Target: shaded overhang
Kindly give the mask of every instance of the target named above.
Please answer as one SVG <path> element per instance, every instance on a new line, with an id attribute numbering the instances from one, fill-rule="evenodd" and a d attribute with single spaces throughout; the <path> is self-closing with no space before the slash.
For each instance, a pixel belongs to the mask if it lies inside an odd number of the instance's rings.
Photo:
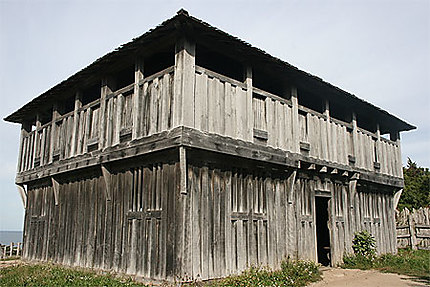
<path id="1" fill-rule="evenodd" d="M 278 73 L 293 83 L 300 89 L 317 94 L 321 94 L 330 101 L 338 103 L 347 109 L 353 110 L 359 118 L 361 115 L 375 119 L 381 127 L 381 133 L 405 131 L 417 128 L 382 109 L 351 94 L 325 81 L 318 77 L 308 73 L 259 49 L 240 39 L 222 31 L 201 20 L 191 16 L 184 10 L 180 10 L 175 16 L 165 21 L 155 28 L 150 30 L 141 36 L 121 46 L 114 51 L 107 54 L 75 74 L 50 89 L 34 99 L 3 120 L 16 123 L 21 123 L 35 117 L 35 113 L 40 107 L 57 100 L 62 94 L 78 88 L 84 83 L 99 78 L 104 68 L 123 60 L 135 58 L 139 53 L 146 53 L 152 49 L 157 49 L 158 45 L 168 42 L 174 43 L 178 37 L 186 36 L 200 42 L 209 44 L 214 48 L 247 65 L 263 67 L 268 70 Z"/>

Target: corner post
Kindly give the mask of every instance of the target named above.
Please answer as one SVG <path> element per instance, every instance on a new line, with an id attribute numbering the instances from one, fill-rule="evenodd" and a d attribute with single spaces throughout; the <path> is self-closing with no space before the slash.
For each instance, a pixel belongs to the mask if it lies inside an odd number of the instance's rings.
<path id="1" fill-rule="evenodd" d="M 134 83 L 133 106 L 133 120 L 132 135 L 132 139 L 140 138 L 141 134 L 142 119 L 141 114 L 141 100 L 142 96 L 140 93 L 141 89 L 140 88 L 140 82 L 144 77 L 144 64 L 143 59 L 137 57 L 135 64 L 135 78 Z"/>
<path id="2" fill-rule="evenodd" d="M 396 175 L 402 178 L 403 178 L 402 158 L 401 150 L 400 133 L 401 132 L 393 132 L 391 133 L 390 134 L 390 140 L 395 141 L 396 145 L 396 162 L 395 160 L 396 165 L 397 173 Z"/>
<path id="3" fill-rule="evenodd" d="M 25 168 L 25 162 L 23 157 L 25 157 L 25 150 L 24 146 L 25 142 L 25 139 L 31 131 L 31 123 L 27 122 L 23 122 L 21 126 L 20 144 L 19 151 L 18 162 L 17 171 L 20 172 L 24 170 Z"/>
<path id="4" fill-rule="evenodd" d="M 176 42 L 175 51 L 174 82 L 174 110 L 175 112 L 173 126 L 182 126 L 194 127 L 194 94 L 195 84 L 194 86 L 195 78 L 195 42 L 183 36 Z"/>
<path id="5" fill-rule="evenodd" d="M 300 135 L 299 119 L 298 110 L 298 95 L 297 88 L 295 87 L 291 87 L 291 93 L 292 113 L 292 128 L 293 148 L 293 152 L 295 153 L 299 153 L 300 151 L 299 147 Z"/>

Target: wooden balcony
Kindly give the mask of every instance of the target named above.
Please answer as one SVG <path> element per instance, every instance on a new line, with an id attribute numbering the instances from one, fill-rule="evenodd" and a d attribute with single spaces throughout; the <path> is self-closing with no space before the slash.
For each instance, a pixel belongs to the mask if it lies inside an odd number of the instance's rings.
<path id="1" fill-rule="evenodd" d="M 305 159 L 325 165 L 360 171 L 398 178 L 402 178 L 402 170 L 399 140 L 393 141 L 380 136 L 379 132 L 373 133 L 358 127 L 355 120 L 348 123 L 297 104 L 297 99 L 282 97 L 254 87 L 247 82 L 240 82 L 196 65 L 194 77 L 194 95 L 184 95 L 192 97 L 193 109 L 188 110 L 178 107 L 182 104 L 175 94 L 175 68 L 171 67 L 150 76 L 58 117 L 22 136 L 17 181 L 23 182 L 37 178 L 35 174 L 44 168 L 56 166 L 56 173 L 101 162 L 96 156 L 103 156 L 105 161 L 136 155 L 138 147 L 149 143 L 153 146 L 147 150 L 156 151 L 155 142 L 160 140 L 159 149 L 186 144 L 193 146 L 196 142 L 184 140 L 183 130 L 189 135 L 191 130 L 195 130 L 197 136 L 202 134 L 207 138 L 213 137 L 236 146 L 242 145 L 262 152 L 266 150 L 280 157 L 289 157 L 293 159 Z M 188 113 L 187 117 L 193 119 L 185 125 L 181 120 L 179 109 L 183 109 L 181 113 Z M 186 125 L 186 130 L 175 129 Z M 135 148 L 132 153 L 124 150 Z M 109 157 L 109 153 L 118 153 Z"/>

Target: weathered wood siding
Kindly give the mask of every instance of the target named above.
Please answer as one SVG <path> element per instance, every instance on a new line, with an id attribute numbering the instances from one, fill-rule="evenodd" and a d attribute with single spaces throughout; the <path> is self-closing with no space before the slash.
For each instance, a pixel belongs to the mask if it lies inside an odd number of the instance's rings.
<path id="1" fill-rule="evenodd" d="M 332 118 L 302 106 L 296 106 L 299 113 L 295 113 L 292 101 L 256 88 L 203 68 L 196 66 L 193 90 L 193 104 L 189 110 L 174 94 L 174 85 L 180 85 L 174 81 L 174 67 L 171 67 L 103 97 L 74 111 L 55 118 L 54 123 L 48 123 L 25 135 L 22 140 L 18 171 L 21 172 L 59 160 L 81 155 L 93 150 L 109 148 L 121 142 L 152 135 L 182 124 L 179 113 L 186 113 L 187 124 L 201 131 L 218 134 L 245 141 L 258 143 L 291 152 L 299 152 L 309 157 L 347 166 L 351 165 L 361 169 L 391 176 L 402 177 L 399 141 L 392 141 L 348 123 Z M 300 146 L 300 150 L 295 147 Z"/>
<path id="2" fill-rule="evenodd" d="M 175 273 L 175 219 L 174 210 L 178 164 L 159 163 L 113 172 L 111 180 L 112 190 L 110 202 L 106 198 L 106 189 L 103 175 L 96 173 L 90 177 L 61 182 L 59 186 L 59 204 L 55 205 L 53 187 L 48 184 L 28 187 L 28 207 L 26 211 L 24 242 L 24 258 L 55 262 L 68 265 L 92 267 L 141 275 L 147 278 L 173 278 Z"/>
<path id="3" fill-rule="evenodd" d="M 77 109 L 77 112 L 70 112 L 55 119 L 54 124 L 48 123 L 31 132 L 23 138 L 21 158 L 19 159 L 18 172 L 26 171 L 36 167 L 46 165 L 52 162 L 84 154 L 90 151 L 107 148 L 119 144 L 120 142 L 133 140 L 132 130 L 135 129 L 136 138 L 148 136 L 173 128 L 174 107 L 173 96 L 173 66 L 165 70 L 143 79 L 138 84 L 137 95 L 135 92 L 134 83 L 108 95 L 102 100 L 97 100 Z M 132 117 L 136 113 L 140 116 Z"/>
<path id="4" fill-rule="evenodd" d="M 216 278 L 239 272 L 253 264 L 261 264 L 277 268 L 282 260 L 288 257 L 317 260 L 316 244 L 318 235 L 316 230 L 315 199 L 319 191 L 330 197 L 328 210 L 332 264 L 340 263 L 345 252 L 351 252 L 351 241 L 355 232 L 364 229 L 369 230 L 376 239 L 378 253 L 395 252 L 396 244 L 392 192 L 376 192 L 362 187 L 357 191 L 347 178 L 330 179 L 316 174 L 297 171 L 278 171 L 269 175 L 264 169 L 245 168 L 219 168 L 215 165 L 205 166 L 194 161 L 186 168 L 187 188 L 185 192 L 180 190 L 181 169 L 179 163 L 146 164 L 138 167 L 116 168 L 111 172 L 109 201 L 106 194 L 107 189 L 101 172 L 93 172 L 93 176 L 79 179 L 59 179 L 58 205 L 56 205 L 53 187 L 48 183 L 29 186 L 25 225 L 24 257 L 28 259 L 49 260 L 63 264 L 92 267 L 141 275 L 147 278 L 177 278 L 183 280 Z"/>
<path id="5" fill-rule="evenodd" d="M 188 167 L 188 193 L 181 198 L 184 205 L 183 224 L 182 229 L 184 233 L 182 252 L 180 256 L 183 260 L 183 276 L 204 279 L 219 277 L 238 272 L 253 264 L 259 264 L 279 267 L 280 261 L 288 257 L 296 257 L 317 260 L 316 250 L 315 203 L 315 192 L 323 186 L 331 198 L 329 202 L 329 225 L 331 240 L 332 264 L 340 263 L 344 254 L 352 252 L 352 240 L 354 233 L 367 228 L 376 238 L 378 253 L 395 252 L 396 248 L 394 244 L 392 194 L 382 193 L 353 192 L 346 181 L 329 181 L 318 177 L 300 176 L 293 184 L 289 173 L 277 176 L 269 176 L 265 173 L 243 169 L 219 169 L 193 165 Z M 372 201 L 369 208 L 367 200 L 370 196 Z"/>
<path id="6" fill-rule="evenodd" d="M 195 79 L 195 106 L 194 110 L 195 128 L 206 132 L 219 134 L 246 141 L 253 141 L 255 137 L 263 144 L 295 153 L 295 140 L 293 130 L 294 115 L 291 101 L 253 87 L 251 93 L 247 92 L 250 88 L 246 84 L 219 74 L 215 72 L 196 66 Z M 309 148 L 301 152 L 310 157 L 344 165 L 350 165 L 367 170 L 398 177 L 402 177 L 399 143 L 377 136 L 377 134 L 358 128 L 354 130 L 352 124 L 331 118 L 305 107 L 298 105 L 298 141 L 302 144 L 309 145 Z M 252 112 L 248 112 L 248 106 L 252 106 Z M 355 158 L 351 163 L 350 158 Z"/>

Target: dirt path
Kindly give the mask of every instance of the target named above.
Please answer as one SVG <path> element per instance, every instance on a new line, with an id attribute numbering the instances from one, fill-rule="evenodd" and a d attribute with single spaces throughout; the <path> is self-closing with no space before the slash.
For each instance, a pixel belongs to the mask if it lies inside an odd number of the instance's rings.
<path id="1" fill-rule="evenodd" d="M 309 287 L 344 287 L 381 286 L 395 287 L 428 286 L 426 283 L 419 282 L 410 277 L 407 276 L 389 273 L 383 273 L 373 270 L 366 270 L 366 271 L 354 269 L 326 268 L 328 269 L 323 269 L 323 280 L 309 285 Z"/>

